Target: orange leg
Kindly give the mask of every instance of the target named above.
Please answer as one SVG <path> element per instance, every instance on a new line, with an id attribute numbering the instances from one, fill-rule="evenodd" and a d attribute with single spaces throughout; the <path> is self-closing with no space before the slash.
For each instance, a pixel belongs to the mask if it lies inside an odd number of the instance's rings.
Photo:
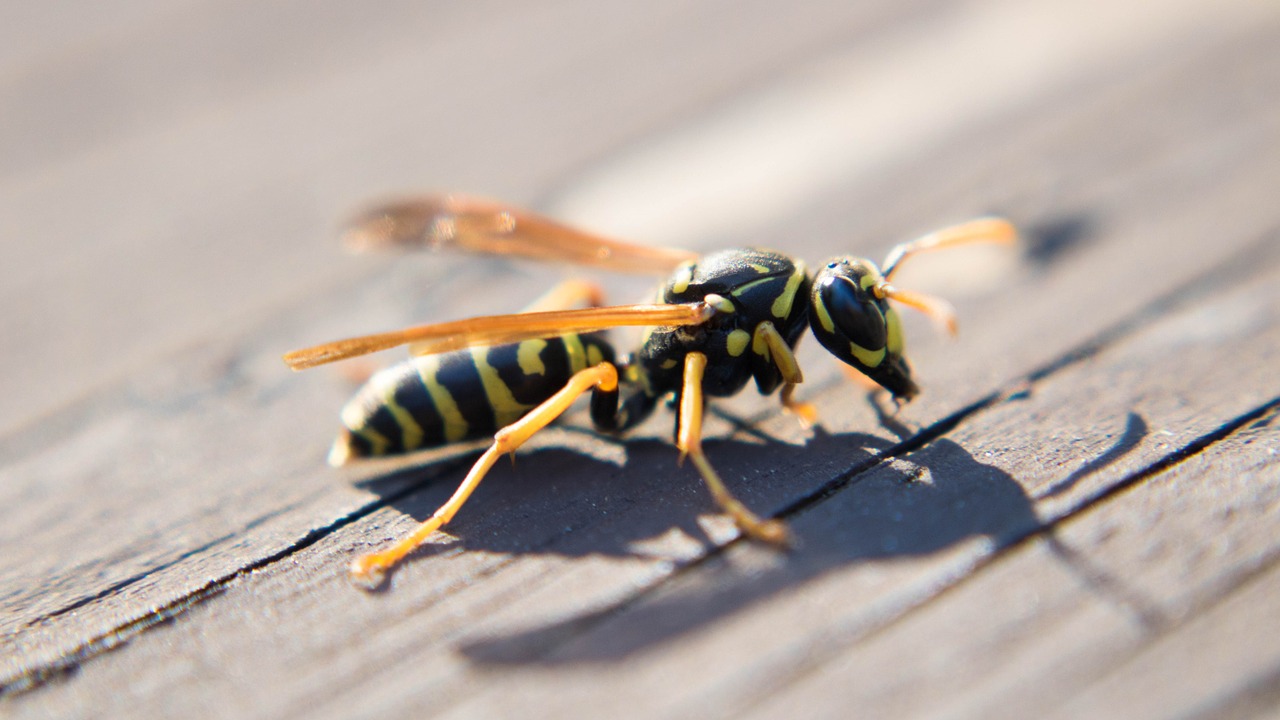
<path id="1" fill-rule="evenodd" d="M 755 539 L 778 545 L 787 544 L 790 536 L 784 522 L 774 519 L 763 520 L 753 513 L 731 494 L 707 459 L 701 447 L 702 423 L 704 400 L 702 393 L 702 381 L 707 361 L 706 355 L 694 351 L 686 356 L 683 386 L 679 411 L 679 432 L 677 444 L 683 456 L 691 458 L 716 502 L 745 534 Z"/>
<path id="2" fill-rule="evenodd" d="M 350 574 L 353 580 L 362 586 L 373 588 L 381 583 L 386 571 L 425 541 L 430 535 L 448 523 L 461 508 L 501 455 L 512 453 L 537 432 L 559 417 L 579 396 L 596 386 L 606 392 L 615 389 L 618 381 L 616 368 L 608 362 L 577 372 L 563 388 L 515 423 L 500 430 L 495 435 L 495 442 L 477 461 L 452 497 L 427 520 L 388 549 L 358 557 L 350 566 Z"/>

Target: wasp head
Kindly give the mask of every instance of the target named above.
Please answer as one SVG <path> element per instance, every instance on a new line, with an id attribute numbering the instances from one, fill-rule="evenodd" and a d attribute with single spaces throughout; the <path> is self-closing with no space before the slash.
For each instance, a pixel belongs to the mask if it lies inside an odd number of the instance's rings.
<path id="1" fill-rule="evenodd" d="M 811 288 L 809 320 L 812 329 L 821 344 L 836 357 L 871 378 L 901 400 L 910 400 L 919 392 L 912 378 L 910 368 L 903 354 L 903 334 L 898 316 L 888 302 L 889 285 L 876 265 L 870 261 L 849 256 L 833 258 L 818 269 Z"/>

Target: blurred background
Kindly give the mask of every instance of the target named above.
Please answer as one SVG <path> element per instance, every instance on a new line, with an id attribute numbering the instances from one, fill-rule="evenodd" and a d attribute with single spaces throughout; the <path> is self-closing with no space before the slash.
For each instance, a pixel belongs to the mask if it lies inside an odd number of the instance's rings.
<path id="1" fill-rule="evenodd" d="M 1273 483 L 1225 468 L 1212 484 L 1190 471 L 1193 493 L 1160 501 L 1164 470 L 1275 404 L 1276 185 L 1280 162 L 1280 5 L 1273 0 L 824 0 L 353 2 L 286 0 L 0 2 L 0 381 L 0 692 L 48 683 L 22 707 L 36 717 L 119 715 L 372 715 L 377 702 L 403 714 L 478 696 L 516 705 L 513 681 L 541 693 L 548 718 L 586 692 L 601 708 L 644 707 L 615 696 L 670 699 L 671 678 L 701 678 L 701 693 L 674 716 L 708 717 L 735 703 L 764 715 L 806 700 L 841 713 L 857 691 L 940 707 L 968 696 L 983 718 L 1076 697 L 1082 684 L 1127 666 L 1140 644 L 1178 667 L 1132 696 L 1176 706 L 1185 679 L 1217 682 L 1162 646 L 1101 571 L 1074 575 L 1052 554 L 990 574 L 985 563 L 1017 556 L 1049 522 L 1104 518 L 1080 555 L 1120 557 L 1109 577 L 1138 585 L 1174 619 L 1235 588 L 1265 558 L 1275 578 Z M 777 248 L 816 264 L 837 253 L 880 259 L 893 244 L 977 214 L 1005 214 L 1025 232 L 1017 252 L 954 251 L 915 259 L 894 282 L 956 303 L 962 336 L 954 343 L 913 313 L 903 318 L 923 396 L 891 420 L 809 340 L 798 351 L 807 380 L 798 397 L 818 404 L 823 424 L 807 430 L 752 391 L 722 405 L 708 424 L 709 455 L 746 504 L 764 514 L 789 513 L 805 545 L 785 558 L 739 542 L 671 448 L 669 413 L 621 441 L 586 432 L 581 415 L 536 437 L 516 471 L 494 471 L 449 539 L 405 564 L 388 594 L 358 594 L 342 574 L 348 561 L 427 516 L 450 494 L 469 461 L 416 462 L 403 471 L 332 472 L 322 461 L 353 383 L 339 368 L 292 375 L 279 360 L 284 351 L 346 336 L 519 308 L 572 269 L 451 254 L 345 255 L 336 235 L 343 219 L 385 195 L 449 190 L 499 198 L 614 237 L 701 250 L 747 245 Z M 467 656 L 467 642 L 508 635 L 539 648 L 509 667 Z M 1257 643 L 1231 641 L 1240 682 L 1275 669 L 1274 642 L 1253 630 Z M 686 588 L 677 631 L 653 634 L 649 615 L 624 611 Z M 604 277 L 611 300 L 636 301 L 653 278 Z M 939 614 L 908 643 L 891 635 L 936 597 Z M 876 456 L 926 442 L 914 470 Z M 806 654 L 868 650 L 854 670 Z M 1260 467 L 1274 468 L 1274 447 L 1241 441 Z M 583 639 L 581 662 L 556 655 L 568 636 Z M 974 612 L 948 614 L 965 596 Z"/>
<path id="2" fill-rule="evenodd" d="M 389 287 L 401 287 L 403 313 L 331 328 L 342 335 L 432 319 L 441 298 L 470 294 L 466 307 L 489 311 L 473 284 L 415 297 L 417 284 L 447 277 L 453 259 L 350 259 L 334 241 L 337 223 L 371 197 L 420 190 L 459 190 L 528 205 L 611 235 L 701 249 L 742 243 L 791 248 L 795 237 L 821 235 L 821 247 L 876 256 L 906 234 L 983 211 L 1015 212 L 1031 220 L 1053 208 L 1063 171 L 1049 166 L 1019 178 L 994 178 L 971 146 L 964 164 L 947 163 L 948 153 L 977 134 L 991 144 L 991 126 L 1054 102 L 1068 115 L 1079 98 L 1108 83 L 1108 74 L 1139 71 L 1152 53 L 1204 42 L 1267 14 L 1265 1 L 1230 3 L 1050 0 L 646 3 L 536 2 L 226 2 L 134 0 L 120 3 L 9 3 L 0 9 L 0 259 L 4 372 L 0 374 L 0 432 L 14 429 L 191 343 L 226 343 L 248 325 L 340 293 L 343 287 L 380 273 Z M 934 203 L 892 183 L 930 162 L 969 191 Z"/>

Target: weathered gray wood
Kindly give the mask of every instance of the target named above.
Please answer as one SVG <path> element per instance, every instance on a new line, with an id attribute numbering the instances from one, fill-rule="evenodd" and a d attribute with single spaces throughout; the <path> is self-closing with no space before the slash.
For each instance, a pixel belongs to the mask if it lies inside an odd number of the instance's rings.
<path id="1" fill-rule="evenodd" d="M 870 4 L 832 28 L 842 9 L 790 16 L 775 43 L 744 53 L 779 22 L 765 7 L 746 14 L 713 41 L 694 29 L 670 28 L 656 16 L 593 12 L 583 2 L 554 8 L 490 7 L 454 17 L 429 9 L 429 23 L 403 15 L 360 24 L 353 39 L 351 10 L 306 15 L 316 24 L 288 36 L 312 53 L 339 48 L 359 69 L 316 73 L 289 84 L 294 59 L 263 75 L 234 62 L 221 69 L 178 62 L 213 25 L 238 28 L 223 40 L 226 54 L 244 41 L 269 54 L 294 6 L 282 5 L 257 18 L 236 7 L 146 27 L 102 45 L 87 37 L 75 90 L 110 76 L 145 64 L 155 79 L 122 98 L 123 110 L 158 119 L 182 109 L 167 88 L 184 87 L 205 71 L 233 110 L 226 118 L 199 104 L 157 129 L 132 124 L 137 137 L 120 137 L 110 128 L 65 120 L 83 114 L 55 104 L 82 101 L 72 90 L 40 103 L 52 80 L 31 69 L 32 84 L 11 89 L 21 128 L 58 124 L 83 151 L 48 166 L 37 182 L 14 171 L 3 197 L 5 236 L 48 240 L 8 245 L 2 266 L 23 279 L 3 284 L 11 305 L 35 310 L 7 315 L 3 415 L 18 428 L 4 439 L 5 538 L 19 545 L 0 562 L 5 596 L 0 628 L 32 654 L 2 653 L 8 672 L 67 650 L 49 637 L 64 622 L 72 644 L 105 631 L 288 546 L 312 528 L 325 525 L 369 501 L 318 463 L 349 386 L 319 377 L 309 381 L 281 372 L 280 352 L 325 338 L 427 319 L 511 309 L 541 291 L 549 276 L 451 258 L 411 259 L 391 273 L 386 263 L 343 258 L 330 236 L 334 217 L 378 188 L 462 187 L 518 199 L 537 193 L 583 160 L 752 79 L 766 67 L 857 35 L 862 24 L 900 12 Z M 677 66 L 718 47 L 695 82 L 657 94 L 635 89 L 658 85 Z M 495 272 L 514 297 L 476 297 L 475 286 Z M 126 583 L 130 589 L 53 620 L 39 619 Z M 35 420 L 94 386 L 103 389 L 44 422 Z M 531 142 L 540 163 L 510 163 L 521 142 Z M 14 168 L 29 145 L 14 135 L 5 148 Z M 537 27 L 569 40 L 555 53 Z M 59 241 L 81 251 L 72 258 L 46 251 Z M 377 54 L 356 39 L 363 35 L 385 38 Z M 583 57 L 599 74 L 578 85 Z M 550 99 L 538 79 L 565 80 Z M 722 10 L 706 6 L 684 20 L 689 23 Z M 404 107 L 404 87 L 415 88 L 411 112 Z M 587 91 L 600 106 L 570 102 Z M 655 44 L 650 36 L 674 31 L 670 43 Z M 397 41 L 384 36 L 388 26 L 400 27 Z M 67 505 L 88 496 L 92 505 Z"/>
<path id="2" fill-rule="evenodd" d="M 782 560 L 755 546 L 735 546 L 725 556 L 688 572 L 649 597 L 575 632 L 509 631 L 461 643 L 465 651 L 482 662 L 521 669 L 454 709 L 459 717 L 510 713 L 529 705 L 552 717 L 578 706 L 605 708 L 612 702 L 641 703 L 665 716 L 693 717 L 701 714 L 845 717 L 852 706 L 878 718 L 953 709 L 965 693 L 980 693 L 990 682 L 1005 693 L 956 715 L 1025 717 L 1055 705 L 1107 670 L 1098 656 L 1123 641 L 1137 642 L 1149 623 L 1153 633 L 1279 558 L 1274 456 L 1263 450 L 1254 459 L 1268 474 L 1216 483 L 1211 491 L 1199 472 L 1184 477 L 1204 502 L 1181 495 L 1090 513 L 1091 534 L 1063 531 L 1066 558 L 1039 551 L 1015 570 L 974 571 L 1003 549 L 1206 433 L 1266 402 L 1280 403 L 1280 381 L 1266 362 L 1227 366 L 1220 362 L 1219 341 L 1232 343 L 1247 358 L 1280 356 L 1280 259 L 1271 254 L 1270 271 L 1199 306 L 1181 309 L 1089 361 L 1029 387 L 1030 398 L 1003 403 L 972 418 L 946 438 L 857 479 L 855 484 L 792 520 L 805 545 Z M 882 639 L 871 634 L 902 616 L 963 578 L 964 604 L 956 608 L 945 593 L 912 635 Z M 1161 390 L 1185 373 L 1198 381 L 1172 395 Z M 1015 643 L 1002 633 L 1006 608 L 1022 634 Z M 663 690 L 673 677 L 693 678 L 685 692 Z M 1214 526 L 1232 507 L 1231 534 Z M 1242 318 L 1206 329 L 1204 317 Z M 1256 643 L 1272 653 L 1277 641 L 1263 633 Z M 1053 609 L 1077 606 L 1079 614 L 1063 618 Z M 1196 548 L 1206 531 L 1216 540 L 1211 547 Z M 1162 362 L 1169 350 L 1178 349 L 1179 364 Z M 1061 582 L 1075 595 L 1052 597 Z M 1170 505 L 1191 516 L 1176 523 Z M 1104 546 L 1097 555 L 1081 535 Z M 1155 477 L 1150 495 L 1166 488 Z M 1028 420 L 1052 415 L 1053 424 Z"/>
<path id="3" fill-rule="evenodd" d="M 1239 16 L 1204 18 L 1196 40 L 1134 52 L 1104 74 L 1076 76 L 963 128 L 916 159 L 903 155 L 876 181 L 852 180 L 761 232 L 816 261 L 862 230 L 892 238 L 974 209 L 999 208 L 1041 231 L 1026 263 L 975 290 L 954 289 L 965 323 L 961 342 L 944 346 L 915 323 L 911 335 L 927 395 L 900 415 L 908 427 L 882 426 L 811 347 L 801 355 L 825 424 L 813 439 L 761 401 L 730 402 L 733 413 L 764 418 L 755 434 L 717 422 L 713 458 L 751 506 L 776 512 L 806 497 L 909 433 L 1035 374 L 1030 397 L 990 406 L 914 455 L 866 474 L 796 516 L 804 547 L 784 558 L 749 545 L 686 568 L 735 533 L 717 517 L 694 518 L 710 504 L 665 443 L 665 419 L 625 446 L 565 430 L 549 434 L 515 471 L 496 471 L 455 528 L 460 548 L 424 552 L 395 576 L 391 592 L 367 597 L 348 588 L 340 573 L 350 555 L 402 532 L 445 498 L 461 472 L 448 463 L 363 488 L 325 477 L 315 465 L 347 388 L 333 376 L 281 375 L 275 356 L 283 347 L 425 314 L 497 310 L 519 302 L 461 292 L 494 272 L 513 293 L 542 287 L 550 273 L 432 259 L 408 259 L 384 278 L 378 263 L 342 269 L 336 254 L 315 266 L 291 265 L 300 283 L 238 298 L 244 308 L 280 310 L 155 363 L 148 356 L 198 329 L 170 319 L 163 339 L 128 350 L 140 371 L 121 383 L 97 376 L 106 389 L 66 411 L 7 436 L 3 469 L 5 561 L 0 562 L 5 679 L 52 667 L 89 641 L 213 582 L 221 594 L 185 610 L 175 624 L 135 635 L 127 648 L 85 663 L 74 677 L 4 702 L 23 714 L 372 715 L 514 710 L 542 716 L 624 710 L 702 716 L 813 697 L 813 709 L 841 713 L 851 696 L 890 703 L 832 670 L 851 658 L 869 668 L 889 666 L 910 644 L 880 643 L 920 617 L 934 617 L 972 586 L 1058 588 L 1058 560 L 1042 551 L 1023 576 L 1025 549 L 968 576 L 1040 521 L 1079 511 L 1093 496 L 1280 391 L 1265 360 L 1276 356 L 1274 227 L 1280 128 L 1273 88 L 1280 72 L 1274 19 L 1247 28 Z M 857 37 L 862 23 L 890 22 L 870 11 L 839 30 L 816 21 L 784 32 L 796 63 L 802 39 Z M 515 199 L 570 171 L 570 155 L 517 169 Z M 1238 581 L 1227 569 L 1201 577 L 1205 595 L 1178 612 L 1209 608 Z M 643 126 L 583 133 L 583 144 L 600 153 Z M 1247 675 L 1227 673 L 1196 697 L 1229 701 Z M 724 65 L 725 86 L 759 76 L 767 58 L 753 53 L 739 71 Z M 745 46 L 773 17 L 762 8 L 748 13 L 738 38 Z M 964 712 L 973 705 L 918 691 L 916 706 Z M 691 109 L 668 98 L 649 122 L 679 123 Z M 1143 704 L 1104 683 L 1085 702 Z M 393 497 L 392 506 L 341 528 L 344 513 L 366 513 L 377 496 Z M 1131 624 L 1109 596 L 1095 602 L 1099 616 Z M 295 94 L 277 106 L 297 114 L 320 101 Z M 383 128 L 365 143 L 403 144 L 406 133 Z M 402 499 L 399 489 L 434 474 L 442 481 Z M 691 58 L 700 56 L 693 34 L 670 36 Z M 1159 676 L 1160 666 L 1138 659 L 1134 679 Z M 1033 676 L 1054 692 L 1071 693 L 1078 684 Z M 416 172 L 406 163 L 370 184 L 376 186 Z M 325 528 L 319 544 L 294 547 L 312 527 Z M 1233 517 L 1230 532 L 1250 536 L 1252 518 Z M 610 57 L 638 74 L 633 48 Z M 1156 576 L 1151 591 L 1164 601 L 1170 581 Z M 296 252 L 305 246 L 296 229 L 281 228 Z M 529 18 L 516 17 L 505 31 L 519 37 Z M 319 221 L 305 202 L 289 212 Z M 355 84 L 317 94 L 332 101 Z M 1234 369 L 1222 357 L 1257 358 Z M 1240 547 L 1237 563 L 1263 551 Z M 221 213 L 245 206 L 239 195 Z"/>
<path id="4" fill-rule="evenodd" d="M 1024 544 L 895 624 L 789 673 L 790 685 L 754 709 L 762 718 L 786 708 L 807 715 L 839 716 L 832 708 L 855 705 L 873 716 L 1022 717 L 1058 709 L 1063 717 L 1090 716 L 1071 700 L 1094 682 L 1109 689 L 1091 694 L 1130 714 L 1165 717 L 1216 701 L 1230 701 L 1232 692 L 1276 671 L 1276 641 L 1260 621 L 1247 639 L 1205 649 L 1204 656 L 1166 655 L 1153 667 L 1158 647 L 1185 647 L 1201 612 L 1220 603 L 1261 571 L 1273 575 L 1280 553 L 1274 508 L 1280 500 L 1276 407 L 1165 472 L 1142 477 L 1133 487 L 1059 525 L 1051 535 Z M 1222 406 L 1221 399 L 1249 382 L 1280 396 L 1264 362 L 1215 368 L 1213 344 L 1192 340 L 1208 330 L 1202 323 L 1205 309 L 1219 317 L 1249 318 L 1231 330 L 1217 326 L 1218 338 L 1242 341 L 1246 356 L 1265 360 L 1280 351 L 1275 315 L 1278 272 L 1274 271 L 1200 309 L 1185 311 L 1153 326 L 1090 364 L 1039 385 L 1029 408 L 1013 402 L 960 429 L 957 441 L 976 456 L 993 459 L 992 472 L 1008 471 L 1034 498 L 1054 486 L 1036 477 L 1079 478 L 1060 495 L 1076 502 L 1142 470 L 1142 463 L 1168 454 L 1248 406 L 1245 392 L 1238 407 Z M 1025 434 L 1014 425 L 1028 413 L 1054 413 L 1062 437 L 1054 443 L 1018 443 L 1019 449 L 999 450 L 989 438 Z M 1075 473 L 1043 458 L 1103 439 L 1103 429 L 1109 437 Z M 1169 383 L 1160 373 L 1190 372 L 1200 380 L 1179 397 L 1152 391 Z M 1070 394 L 1110 380 L 1113 387 L 1094 403 L 1074 403 Z M 1250 619 L 1276 617 L 1274 598 L 1247 609 Z M 1184 363 L 1160 368 L 1150 360 L 1175 347 Z M 1122 679 L 1146 671 L 1146 687 L 1130 687 Z M 1036 506 L 1041 522 L 1054 518 L 1051 502 Z M 1232 672 L 1203 675 L 1209 663 Z M 1165 688 L 1151 687 L 1158 666 Z"/>
<path id="5" fill-rule="evenodd" d="M 1185 628 L 1161 637 L 1130 662 L 1064 704 L 1057 715 L 1080 717 L 1114 707 L 1135 708 L 1135 717 L 1273 717 L 1280 702 L 1280 655 L 1265 631 L 1280 621 L 1274 597 L 1280 590 L 1280 573 L 1272 566 L 1266 574 L 1227 597 L 1221 605 L 1208 610 Z"/>

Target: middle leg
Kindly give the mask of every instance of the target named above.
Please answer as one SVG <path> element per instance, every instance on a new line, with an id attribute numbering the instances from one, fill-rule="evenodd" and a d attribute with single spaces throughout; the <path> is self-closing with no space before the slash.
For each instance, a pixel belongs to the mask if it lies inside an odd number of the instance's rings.
<path id="1" fill-rule="evenodd" d="M 781 402 L 786 410 L 796 415 L 804 425 L 811 426 L 817 422 L 817 408 L 811 404 L 793 400 L 793 394 L 796 386 L 803 381 L 802 372 L 791 349 L 772 323 L 765 321 L 757 325 L 753 337 L 753 352 L 769 358 L 782 375 L 784 383 L 780 396 Z"/>
<path id="2" fill-rule="evenodd" d="M 730 492 L 705 456 L 701 444 L 704 399 L 702 391 L 702 381 L 707 361 L 707 356 L 699 352 L 691 352 L 686 356 L 679 412 L 679 429 L 677 444 L 683 457 L 688 456 L 697 468 L 713 497 L 722 510 L 729 515 L 743 532 L 752 538 L 777 545 L 783 545 L 789 542 L 790 536 L 784 522 L 774 519 L 762 519 L 753 513 Z"/>

